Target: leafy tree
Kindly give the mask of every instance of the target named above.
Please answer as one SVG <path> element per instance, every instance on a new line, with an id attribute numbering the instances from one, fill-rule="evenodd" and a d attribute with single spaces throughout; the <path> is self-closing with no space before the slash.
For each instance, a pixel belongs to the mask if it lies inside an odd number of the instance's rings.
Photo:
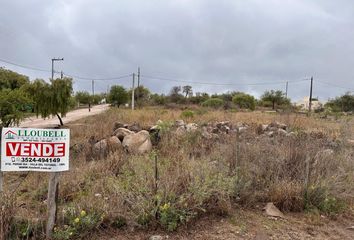
<path id="1" fill-rule="evenodd" d="M 222 99 L 218 98 L 211 98 L 205 101 L 201 104 L 203 107 L 207 107 L 218 108 L 222 107 L 224 105 L 224 101 Z"/>
<path id="2" fill-rule="evenodd" d="M 162 105 L 166 104 L 167 100 L 166 96 L 162 94 L 161 95 L 157 94 L 152 94 L 151 97 L 151 103 L 154 105 Z"/>
<path id="3" fill-rule="evenodd" d="M 24 112 L 26 111 L 26 108 L 30 102 L 30 99 L 26 97 L 26 94 L 20 89 L 16 89 L 12 90 L 8 89 L 3 89 L 5 90 L 0 91 L 0 122 L 1 120 L 0 126 L 3 127 L 8 127 L 12 125 L 19 124 L 20 120 L 22 120 L 24 116 Z"/>
<path id="4" fill-rule="evenodd" d="M 96 95 L 91 96 L 91 102 L 94 104 L 99 104 L 102 100 L 103 99 L 105 98 L 105 94 L 94 94 Z"/>
<path id="5" fill-rule="evenodd" d="M 271 102 L 272 106 L 272 109 L 275 109 L 275 106 L 285 105 L 289 105 L 290 104 L 290 100 L 284 96 L 286 94 L 279 90 L 275 91 L 276 90 L 271 90 L 269 91 L 265 91 L 263 95 L 261 97 L 261 101 L 264 102 Z"/>
<path id="6" fill-rule="evenodd" d="M 126 90 L 124 87 L 117 85 L 115 85 L 111 87 L 110 92 L 108 98 L 109 102 L 114 105 L 115 105 L 119 108 L 120 105 L 125 103 L 128 102 L 128 98 L 129 98 Z"/>
<path id="7" fill-rule="evenodd" d="M 169 96 L 171 102 L 178 103 L 179 103 L 183 102 L 183 98 L 184 99 L 182 94 L 181 93 L 181 86 L 175 86 L 171 88 Z"/>
<path id="8" fill-rule="evenodd" d="M 192 86 L 188 85 L 182 87 L 183 89 L 182 91 L 185 95 L 185 97 L 191 97 L 193 95 Z"/>
<path id="9" fill-rule="evenodd" d="M 346 112 L 350 111 L 354 111 L 354 95 L 348 92 L 343 95 L 334 99 L 328 101 L 325 105 L 325 107 L 329 107 L 334 111 L 339 112 L 337 111 L 342 111 Z"/>
<path id="10" fill-rule="evenodd" d="M 208 93 L 204 93 L 198 92 L 194 95 L 196 96 L 191 97 L 190 101 L 195 104 L 202 104 L 200 103 L 204 102 L 209 99 L 209 95 Z"/>
<path id="11" fill-rule="evenodd" d="M 75 96 L 76 100 L 81 104 L 89 104 L 91 101 L 91 96 L 89 92 L 85 91 L 80 91 L 75 94 Z"/>
<path id="12" fill-rule="evenodd" d="M 66 114 L 69 110 L 72 103 L 71 97 L 72 91 L 72 78 L 65 78 L 52 80 L 50 84 L 40 79 L 35 80 L 27 89 L 28 93 L 32 97 L 34 104 L 34 109 L 38 117 L 40 115 L 44 118 L 48 117 L 52 115 L 56 115 L 60 121 L 60 125 L 63 125 L 62 119 Z"/>
<path id="13" fill-rule="evenodd" d="M 10 89 L 13 90 L 21 87 L 26 84 L 29 84 L 29 79 L 27 76 L 23 75 L 20 74 L 13 71 L 2 68 L 0 68 L 0 90 L 6 89 Z"/>
<path id="14" fill-rule="evenodd" d="M 255 110 L 256 103 L 256 99 L 251 95 L 244 93 L 238 93 L 234 95 L 232 99 L 232 102 L 240 108 L 248 109 L 253 110 Z"/>
<path id="15" fill-rule="evenodd" d="M 141 85 L 140 86 L 135 88 L 134 91 L 134 98 L 137 104 L 139 105 L 143 105 L 143 104 L 148 102 L 150 98 L 151 94 L 149 89 L 144 87 L 145 86 Z M 132 95 L 132 91 L 131 88 L 128 92 L 128 96 L 130 96 Z"/>

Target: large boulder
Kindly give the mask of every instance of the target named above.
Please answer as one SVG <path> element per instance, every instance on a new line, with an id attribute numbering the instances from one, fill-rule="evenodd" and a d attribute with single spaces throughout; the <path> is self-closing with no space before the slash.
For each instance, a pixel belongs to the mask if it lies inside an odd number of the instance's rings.
<path id="1" fill-rule="evenodd" d="M 121 141 L 123 141 L 124 138 L 129 135 L 134 133 L 135 132 L 128 130 L 130 129 L 123 128 L 119 128 L 115 130 L 113 134 L 115 136 Z"/>
<path id="2" fill-rule="evenodd" d="M 124 126 L 124 124 L 120 122 L 115 122 L 113 127 L 113 131 L 117 130 L 119 128 L 123 128 Z"/>
<path id="3" fill-rule="evenodd" d="M 128 126 L 128 128 L 129 130 L 134 132 L 138 132 L 142 130 L 142 128 L 138 123 L 134 123 Z"/>
<path id="4" fill-rule="evenodd" d="M 178 127 L 185 126 L 185 122 L 182 120 L 176 120 L 175 122 L 175 126 Z"/>
<path id="5" fill-rule="evenodd" d="M 137 133 L 130 134 L 124 137 L 122 144 L 125 150 L 131 153 L 145 153 L 151 151 L 152 147 L 152 144 L 150 138 L 149 132 L 145 130 L 143 130 Z"/>
<path id="6" fill-rule="evenodd" d="M 99 141 L 92 146 L 92 153 L 94 158 L 103 158 L 107 156 L 109 152 L 113 152 L 121 148 L 121 143 L 119 139 L 115 136 L 113 136 L 106 139 L 103 139 Z"/>

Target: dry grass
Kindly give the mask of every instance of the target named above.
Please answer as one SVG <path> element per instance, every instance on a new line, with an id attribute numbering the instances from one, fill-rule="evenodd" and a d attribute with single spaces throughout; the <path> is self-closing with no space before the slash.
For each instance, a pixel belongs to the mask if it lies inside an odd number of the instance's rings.
<path id="1" fill-rule="evenodd" d="M 171 231 L 181 224 L 185 224 L 204 213 L 227 214 L 234 203 L 246 207 L 252 207 L 257 203 L 271 201 L 284 211 L 302 211 L 306 206 L 326 209 L 335 207 L 336 201 L 326 204 L 325 200 L 333 196 L 347 202 L 353 201 L 354 190 L 352 184 L 354 177 L 353 150 L 343 143 L 343 139 L 352 137 L 352 125 L 346 118 L 339 121 L 329 121 L 291 114 L 270 114 L 258 112 L 248 113 L 235 113 L 223 111 L 195 111 L 194 117 L 185 120 L 200 124 L 219 121 L 245 122 L 251 125 L 252 130 L 241 136 L 236 154 L 235 135 L 226 136 L 217 141 L 204 140 L 198 132 L 178 138 L 170 130 L 163 133 L 160 143 L 151 154 L 141 156 L 135 155 L 128 155 L 122 151 L 115 152 L 104 159 L 93 161 L 86 161 L 87 141 L 92 136 L 98 139 L 110 136 L 115 122 L 129 123 L 138 122 L 144 127 L 154 125 L 157 120 L 168 122 L 181 118 L 181 110 L 145 109 L 136 111 L 112 109 L 103 114 L 84 119 L 70 125 L 72 137 L 71 170 L 61 175 L 58 226 L 63 236 L 73 231 L 75 236 L 98 228 L 127 225 L 144 227 L 159 226 Z M 27 203 L 17 215 L 26 219 L 45 219 L 46 174 L 30 173 L 20 190 L 18 202 Z M 283 122 L 300 134 L 295 138 L 277 137 L 271 138 L 259 136 L 254 132 L 258 123 L 266 124 L 273 121 Z M 67 230 L 62 226 L 71 224 L 73 216 L 77 216 L 83 208 L 89 215 L 81 221 L 87 221 L 86 225 Z M 155 188 L 154 160 L 156 154 L 158 158 L 158 189 Z M 337 141 L 334 154 L 327 156 L 318 153 L 331 147 Z M 305 186 L 306 158 L 309 158 L 309 183 Z M 8 173 L 6 179 L 12 178 Z M 308 135 L 303 132 L 313 132 Z"/>
<path id="2" fill-rule="evenodd" d="M 13 224 L 14 220 L 14 216 L 16 209 L 15 202 L 15 197 L 11 194 L 4 193 L 0 193 L 0 240 L 5 240 L 7 239 L 11 229 L 11 225 Z"/>

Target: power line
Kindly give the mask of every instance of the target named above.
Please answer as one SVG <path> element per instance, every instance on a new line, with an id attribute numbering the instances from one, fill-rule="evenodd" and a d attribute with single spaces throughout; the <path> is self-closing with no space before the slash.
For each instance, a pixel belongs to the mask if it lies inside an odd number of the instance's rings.
<path id="1" fill-rule="evenodd" d="M 115 80 L 131 76 L 131 74 L 123 75 L 115 77 L 96 78 L 88 77 L 84 77 L 76 75 L 70 74 L 63 72 L 63 76 L 64 74 L 65 76 L 79 79 L 84 80 L 99 80 L 97 81 L 104 80 Z M 50 70 L 29 66 L 16 63 L 3 59 L 0 58 L 0 62 L 2 62 L 19 67 L 26 69 L 37 71 L 46 72 L 53 72 Z M 54 71 L 54 73 L 60 73 L 62 72 Z"/>
<path id="2" fill-rule="evenodd" d="M 338 88 L 344 89 L 350 91 L 354 91 L 354 89 L 349 88 L 345 87 L 330 83 L 322 81 L 317 80 L 316 82 L 318 82 L 322 84 Z"/>
<path id="3" fill-rule="evenodd" d="M 145 75 L 141 75 L 141 77 L 151 79 L 161 80 L 175 82 L 180 82 L 192 84 L 210 85 L 229 86 L 249 86 L 262 85 L 266 85 L 283 84 L 287 82 L 295 83 L 296 82 L 300 82 L 309 81 L 309 79 L 304 79 L 289 81 L 285 81 L 269 82 L 249 83 L 221 83 L 209 82 L 189 81 L 184 80 L 176 79 L 161 77 L 157 77 Z"/>
<path id="4" fill-rule="evenodd" d="M 1 59 L 0 58 L 0 62 L 2 62 L 12 65 L 23 68 L 37 71 L 46 72 L 52 72 L 51 70 L 45 69 L 34 67 L 24 65 L 15 63 L 7 60 Z"/>
<path id="5" fill-rule="evenodd" d="M 103 81 L 116 80 L 129 77 L 133 75 L 132 74 L 128 74 L 115 77 L 101 78 L 84 77 L 76 75 L 69 74 L 64 72 L 63 74 L 68 77 L 74 78 L 82 80 L 86 80 L 93 81 L 91 80 Z"/>

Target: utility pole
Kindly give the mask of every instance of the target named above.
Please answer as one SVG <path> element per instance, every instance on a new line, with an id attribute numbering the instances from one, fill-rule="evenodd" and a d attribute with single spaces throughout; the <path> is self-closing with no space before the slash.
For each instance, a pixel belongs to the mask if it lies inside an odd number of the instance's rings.
<path id="1" fill-rule="evenodd" d="M 286 83 L 286 99 L 288 95 L 288 80 Z"/>
<path id="2" fill-rule="evenodd" d="M 139 91 L 140 81 L 140 67 L 138 67 L 138 71 L 137 78 L 138 76 L 137 90 L 137 97 L 136 102 L 137 100 L 137 105 L 139 106 L 138 102 L 139 98 L 139 93 L 140 89 Z"/>
<path id="3" fill-rule="evenodd" d="M 65 59 L 63 58 L 53 58 L 52 60 L 51 58 L 52 64 L 52 74 L 51 79 L 54 80 L 54 62 L 57 61 L 62 61 Z"/>
<path id="4" fill-rule="evenodd" d="M 63 71 L 61 71 L 61 79 L 63 79 Z"/>
<path id="5" fill-rule="evenodd" d="M 48 188 L 47 207 L 48 217 L 46 227 L 46 236 L 49 240 L 52 236 L 53 230 L 55 224 L 57 212 L 58 192 L 60 172 L 51 172 L 49 178 Z M 52 60 L 51 58 L 52 64 L 52 80 L 54 80 L 54 62 L 57 61 L 62 61 L 65 59 L 63 58 L 53 58 Z M 60 127 L 64 127 L 62 121 Z"/>
<path id="6" fill-rule="evenodd" d="M 133 73 L 132 78 L 132 100 L 131 107 L 133 111 L 134 109 L 134 93 L 135 79 L 135 73 Z"/>
<path id="7" fill-rule="evenodd" d="M 138 84 L 137 85 L 139 89 L 140 83 L 140 67 L 138 67 Z"/>
<path id="8" fill-rule="evenodd" d="M 312 98 L 313 84 L 313 77 L 311 77 L 310 91 L 309 102 L 309 114 L 311 112 L 312 102 Z"/>

